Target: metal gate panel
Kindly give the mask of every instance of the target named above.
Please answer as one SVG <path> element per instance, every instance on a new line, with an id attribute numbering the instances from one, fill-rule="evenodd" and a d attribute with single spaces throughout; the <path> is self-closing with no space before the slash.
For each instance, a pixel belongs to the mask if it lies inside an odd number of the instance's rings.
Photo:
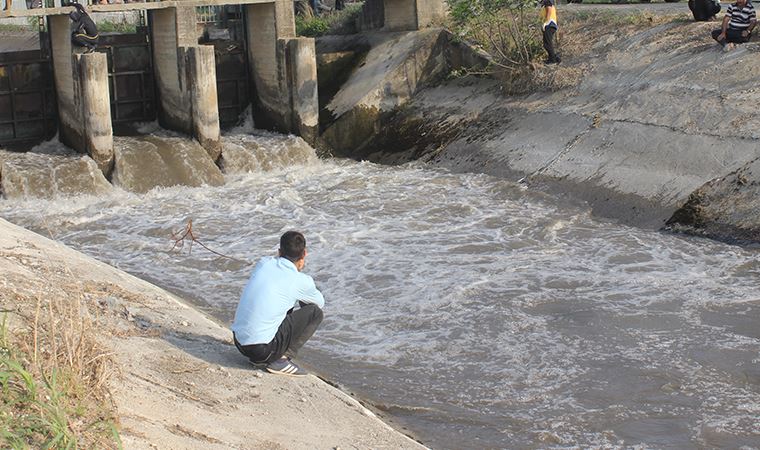
<path id="1" fill-rule="evenodd" d="M 57 130 L 56 112 L 51 61 L 40 51 L 26 51 L 0 54 L 0 145 L 32 144 L 52 138 Z"/>
<path id="2" fill-rule="evenodd" d="M 236 125 L 241 115 L 250 105 L 250 80 L 248 72 L 248 60 L 245 34 L 244 11 L 242 5 L 226 5 L 224 6 L 204 6 L 196 8 L 196 14 L 199 30 L 203 33 L 202 42 L 214 46 L 216 63 L 217 92 L 220 126 L 226 128 Z"/>
<path id="3" fill-rule="evenodd" d="M 146 30 L 140 29 L 134 34 L 101 34 L 101 39 L 99 51 L 106 53 L 108 64 L 108 71 L 112 121 L 114 125 L 138 122 L 148 122 L 156 119 L 156 104 L 151 51 Z"/>

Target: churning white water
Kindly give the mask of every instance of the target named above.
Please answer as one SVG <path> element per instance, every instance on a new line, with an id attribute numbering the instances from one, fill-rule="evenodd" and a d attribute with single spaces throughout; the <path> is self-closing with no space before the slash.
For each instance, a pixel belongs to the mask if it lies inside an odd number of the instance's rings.
<path id="1" fill-rule="evenodd" d="M 301 356 L 331 378 L 368 399 L 436 449 L 623 446 L 659 448 L 760 446 L 760 307 L 758 252 L 709 241 L 626 227 L 596 220 L 587 211 L 568 206 L 505 181 L 481 175 L 453 174 L 420 166 L 388 167 L 342 160 L 318 160 L 311 154 L 282 157 L 292 150 L 282 138 L 228 138 L 230 142 L 267 160 L 263 170 L 227 176 L 224 186 L 160 188 L 138 196 L 116 189 L 102 197 L 0 202 L 0 214 L 11 221 L 54 236 L 73 247 L 187 297 L 224 320 L 230 320 L 251 266 L 259 257 L 275 253 L 280 233 L 292 228 L 306 233 L 309 249 L 306 271 L 313 275 L 327 300 L 325 322 Z M 190 218 L 196 235 L 207 247 L 240 260 L 221 258 L 198 247 L 171 252 L 171 232 L 183 228 Z"/>

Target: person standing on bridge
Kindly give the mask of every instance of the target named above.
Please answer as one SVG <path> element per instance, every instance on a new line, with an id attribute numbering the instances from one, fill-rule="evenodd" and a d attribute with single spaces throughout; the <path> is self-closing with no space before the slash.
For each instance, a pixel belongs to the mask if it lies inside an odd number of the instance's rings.
<path id="1" fill-rule="evenodd" d="M 307 255 L 305 237 L 301 232 L 289 231 L 281 236 L 278 257 L 265 257 L 258 262 L 242 294 L 232 325 L 233 339 L 238 350 L 254 365 L 265 364 L 267 372 L 295 376 L 307 375 L 306 371 L 295 364 L 291 360 L 317 329 L 323 318 L 324 299 L 311 277 L 302 273 Z"/>
<path id="2" fill-rule="evenodd" d="M 540 0 L 541 9 L 540 14 L 542 22 L 543 40 L 543 45 L 548 55 L 548 59 L 544 62 L 547 64 L 558 64 L 562 61 L 555 51 L 554 46 L 555 35 L 558 29 L 557 14 L 554 0 Z"/>
<path id="3" fill-rule="evenodd" d="M 94 51 L 98 44 L 99 36 L 97 28 L 94 22 L 81 4 L 77 3 L 70 3 L 66 6 L 72 6 L 76 9 L 70 13 L 69 16 L 74 25 L 72 33 L 72 43 L 76 46 L 87 48 L 85 53 L 90 53 Z"/>
<path id="4" fill-rule="evenodd" d="M 726 49 L 730 49 L 737 43 L 747 43 L 751 37 L 751 33 L 756 25 L 756 13 L 754 7 L 746 0 L 737 0 L 734 4 L 728 6 L 726 13 L 723 19 L 721 29 L 713 30 L 712 37 Z"/>

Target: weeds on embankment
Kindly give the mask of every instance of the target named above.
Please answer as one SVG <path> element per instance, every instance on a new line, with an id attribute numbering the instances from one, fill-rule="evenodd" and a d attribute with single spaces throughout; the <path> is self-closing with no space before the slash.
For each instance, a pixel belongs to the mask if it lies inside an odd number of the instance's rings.
<path id="1" fill-rule="evenodd" d="M 607 9 L 566 11 L 559 10 L 559 30 L 556 36 L 556 47 L 563 60 L 562 65 L 546 66 L 541 61 L 547 57 L 542 44 L 542 32 L 538 8 L 533 0 L 448 0 L 451 10 L 450 18 L 446 26 L 457 36 L 489 54 L 493 63 L 484 72 L 501 80 L 506 94 L 522 94 L 540 91 L 554 91 L 577 85 L 587 72 L 593 61 L 595 51 L 593 47 L 606 36 L 611 43 L 664 23 L 687 21 L 685 13 L 656 13 L 645 10 L 630 10 L 618 11 Z"/>
<path id="2" fill-rule="evenodd" d="M 0 442 L 0 448 L 121 448 L 113 405 L 106 385 L 112 370 L 110 354 L 97 341 L 94 329 L 94 320 L 80 296 L 71 295 L 66 298 L 30 299 L 17 294 L 11 305 L 3 301 L 4 314 L 0 317 Z"/>
<path id="3" fill-rule="evenodd" d="M 362 9 L 362 3 L 352 3 L 346 5 L 343 10 L 325 12 L 316 17 L 312 12 L 310 8 L 306 8 L 297 15 L 295 19 L 296 31 L 299 36 L 312 37 L 317 37 L 326 35 L 347 34 L 356 33 L 356 28 L 355 23 L 359 14 Z"/>

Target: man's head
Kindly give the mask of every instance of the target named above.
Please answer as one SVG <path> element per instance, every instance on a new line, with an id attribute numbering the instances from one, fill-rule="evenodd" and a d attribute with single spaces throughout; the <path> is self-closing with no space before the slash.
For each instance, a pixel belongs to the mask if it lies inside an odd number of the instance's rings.
<path id="1" fill-rule="evenodd" d="M 747 5 L 747 0 L 736 0 L 736 5 L 741 8 L 742 8 Z"/>
<path id="2" fill-rule="evenodd" d="M 304 267 L 306 254 L 306 243 L 304 235 L 297 231 L 288 231 L 281 236 L 280 241 L 279 256 L 283 257 L 293 262 L 299 271 Z"/>

